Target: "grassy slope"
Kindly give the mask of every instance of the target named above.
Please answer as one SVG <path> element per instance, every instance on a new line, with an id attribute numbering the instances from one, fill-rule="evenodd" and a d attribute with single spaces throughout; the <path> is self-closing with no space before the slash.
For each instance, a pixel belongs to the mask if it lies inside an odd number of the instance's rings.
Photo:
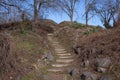
<path id="1" fill-rule="evenodd" d="M 40 22 L 42 22 L 37 25 L 35 25 L 39 27 L 34 27 L 33 31 L 31 31 L 32 27 L 32 22 L 27 20 L 26 21 L 20 22 L 13 22 L 11 23 L 1 24 L 2 28 L 1 26 L 0 31 L 2 33 L 4 32 L 10 35 L 13 41 L 12 44 L 13 42 L 12 50 L 11 50 L 13 54 L 11 55 L 14 55 L 16 57 L 17 61 L 16 63 L 18 63 L 20 68 L 21 68 L 23 72 L 22 74 L 24 75 L 23 80 L 41 80 L 43 76 L 43 74 L 46 74 L 46 71 L 45 71 L 49 66 L 50 68 L 49 64 L 47 67 L 46 64 L 46 63 L 43 59 L 42 61 L 42 57 L 45 53 L 49 53 L 51 48 L 48 43 L 47 41 L 46 34 L 50 31 L 51 33 L 51 29 L 53 31 L 52 27 L 55 27 L 57 25 L 54 21 L 50 20 L 40 20 Z M 11 57 L 11 58 L 15 59 L 12 57 Z M 15 65 L 14 67 L 16 67 Z M 9 72 L 8 73 L 9 75 Z"/>
<path id="2" fill-rule="evenodd" d="M 17 57 L 18 57 L 18 61 L 20 61 L 21 65 L 22 68 L 23 66 L 24 71 L 26 75 L 27 76 L 24 76 L 23 80 L 32 80 L 30 79 L 34 80 L 39 79 L 37 80 L 42 79 L 42 74 L 43 70 L 45 70 L 44 62 L 41 59 L 42 55 L 45 55 L 43 54 L 49 51 L 49 50 L 46 43 L 48 43 L 45 41 L 47 41 L 43 36 L 37 35 L 38 34 L 31 32 L 33 31 L 27 31 L 26 33 L 22 34 L 18 31 L 14 31 L 13 30 L 12 35 L 14 42 L 14 48 L 13 52 L 16 53 Z"/>

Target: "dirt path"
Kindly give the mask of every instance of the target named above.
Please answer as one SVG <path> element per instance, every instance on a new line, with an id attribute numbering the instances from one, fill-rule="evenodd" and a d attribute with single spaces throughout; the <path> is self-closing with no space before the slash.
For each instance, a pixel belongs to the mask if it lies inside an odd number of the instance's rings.
<path id="1" fill-rule="evenodd" d="M 56 61 L 52 63 L 50 68 L 47 69 L 47 75 L 44 76 L 44 79 L 47 80 L 73 80 L 68 78 L 71 78 L 67 76 L 70 76 L 68 74 L 68 70 L 71 65 L 71 61 L 72 63 L 74 61 L 73 56 L 74 55 L 72 55 L 66 51 L 64 47 L 57 41 L 58 40 L 54 38 L 53 35 L 54 34 L 48 34 L 48 39 L 51 45 L 55 50 L 55 56 L 54 54 L 55 60 Z"/>

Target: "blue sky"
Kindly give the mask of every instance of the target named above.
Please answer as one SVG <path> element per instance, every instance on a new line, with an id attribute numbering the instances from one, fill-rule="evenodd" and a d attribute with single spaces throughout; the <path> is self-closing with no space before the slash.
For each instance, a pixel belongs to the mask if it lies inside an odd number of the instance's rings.
<path id="1" fill-rule="evenodd" d="M 51 19 L 58 23 L 62 22 L 63 21 L 70 21 L 69 17 L 63 12 L 55 11 L 51 11 L 53 12 L 49 12 L 47 16 L 47 19 Z M 85 24 L 85 16 L 83 16 L 85 11 L 84 1 L 82 1 L 82 2 L 76 5 L 76 12 L 74 16 L 74 21 L 75 21 Z M 98 25 L 103 26 L 99 18 L 98 17 L 94 17 L 88 21 L 88 24 L 91 25 L 96 25 L 97 26 Z M 33 0 L 30 0 L 30 3 L 33 3 Z"/>
<path id="2" fill-rule="evenodd" d="M 50 12 L 48 16 L 46 17 L 49 19 L 51 19 L 58 23 L 62 22 L 63 21 L 69 21 L 70 20 L 68 16 L 63 12 Z M 85 8 L 84 7 L 84 3 L 82 4 L 76 5 L 76 12 L 74 16 L 74 21 L 77 21 L 81 23 L 85 24 L 85 19 L 84 12 Z M 94 17 L 90 19 L 88 23 L 90 24 L 88 25 L 98 25 L 103 26 L 99 18 L 98 17 Z"/>
<path id="3" fill-rule="evenodd" d="M 57 13 L 59 14 L 55 13 L 50 13 L 47 18 L 50 19 L 54 20 L 55 22 L 59 23 L 63 21 L 70 21 L 69 17 L 64 13 Z M 81 23 L 85 24 L 85 19 L 83 15 L 85 14 L 82 13 L 82 9 L 78 16 L 76 15 L 74 15 L 74 21 L 77 21 Z M 88 25 L 98 25 L 103 26 L 101 22 L 98 17 L 94 17 L 90 19 L 88 23 L 90 24 Z"/>

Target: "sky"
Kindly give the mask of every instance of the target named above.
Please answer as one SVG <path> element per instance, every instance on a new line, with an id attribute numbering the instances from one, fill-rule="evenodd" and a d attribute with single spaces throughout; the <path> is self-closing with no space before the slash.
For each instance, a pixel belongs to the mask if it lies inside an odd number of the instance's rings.
<path id="1" fill-rule="evenodd" d="M 54 11 L 50 12 L 48 16 L 46 17 L 49 19 L 51 19 L 58 23 L 62 22 L 63 21 L 70 21 L 69 17 L 63 12 L 52 12 Z M 73 21 L 75 21 L 85 24 L 85 18 L 84 14 L 85 10 L 84 12 L 85 8 L 84 7 L 84 2 L 83 4 L 76 5 L 76 13 L 75 13 Z M 99 18 L 98 17 L 95 17 L 91 18 L 88 22 L 89 25 L 96 25 L 97 26 L 98 25 L 103 26 Z"/>
<path id="2" fill-rule="evenodd" d="M 69 17 L 63 12 L 56 11 L 53 11 L 49 12 L 46 18 L 49 19 L 51 19 L 57 23 L 59 23 L 65 21 L 70 21 Z M 85 18 L 84 14 L 85 10 L 85 8 L 84 4 L 85 6 L 84 1 L 83 1 L 81 2 L 80 3 L 76 5 L 76 14 L 75 12 L 73 21 L 77 21 L 77 22 L 85 24 Z M 98 26 L 99 25 L 103 27 L 103 26 L 99 18 L 98 17 L 94 17 L 92 18 L 88 21 L 89 26 L 90 25 L 93 25 Z M 33 0 L 30 0 L 30 3 L 33 3 Z"/>

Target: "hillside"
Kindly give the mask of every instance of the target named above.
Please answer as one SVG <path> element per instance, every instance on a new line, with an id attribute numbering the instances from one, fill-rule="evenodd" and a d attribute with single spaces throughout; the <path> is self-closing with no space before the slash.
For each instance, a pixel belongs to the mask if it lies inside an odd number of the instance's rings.
<path id="1" fill-rule="evenodd" d="M 76 54 L 76 62 L 74 62 L 74 69 L 79 69 L 79 74 L 75 73 L 77 72 L 73 70 L 73 77 L 76 76 L 78 76 L 75 78 L 79 79 L 81 78 L 80 76 L 84 75 L 84 77 L 90 76 L 92 79 L 89 80 L 95 80 L 101 77 L 108 76 L 109 76 L 113 79 L 109 79 L 107 78 L 104 80 L 118 80 L 120 77 L 120 69 L 119 71 L 120 65 L 119 67 L 120 63 L 119 64 L 120 60 L 120 28 L 116 28 L 108 30 L 106 30 L 99 28 L 95 27 L 91 27 L 80 29 L 76 29 L 68 27 L 65 27 L 60 29 L 55 33 L 58 33 L 54 36 L 60 39 L 59 40 L 66 48 L 68 50 L 74 54 Z M 98 76 L 96 77 L 92 77 L 93 75 Z M 88 80 L 86 79 L 81 79 L 84 80 Z M 103 80 L 105 79 L 101 79 L 99 80 Z"/>
<path id="2" fill-rule="evenodd" d="M 86 28 L 84 24 L 65 22 L 58 24 L 57 24 L 51 20 L 40 20 L 41 23 L 39 23 L 31 30 L 30 26 L 32 26 L 31 22 L 27 21 L 23 22 L 12 23 L 6 24 L 1 28 L 0 49 L 2 53 L 0 53 L 0 63 L 1 61 L 0 67 L 1 69 L 0 74 L 2 74 L 2 80 L 47 80 L 51 79 L 58 80 L 73 80 L 71 79 L 78 80 L 90 80 L 99 80 L 119 80 L 120 76 L 120 69 L 119 71 L 120 65 L 120 28 L 115 28 L 107 30 L 108 29 L 103 29 L 100 27 L 91 26 L 87 27 Z M 60 59 L 63 58 L 65 59 Z"/>
<path id="3" fill-rule="evenodd" d="M 1 53 L 0 54 L 0 70 L 1 68 L 0 74 L 2 74 L 1 78 L 0 79 L 5 80 L 28 80 L 33 79 L 31 80 L 42 79 L 43 77 L 43 75 L 48 66 L 44 60 L 44 56 L 46 56 L 46 54 L 53 55 L 52 49 L 49 44 L 47 38 L 47 33 L 53 28 L 49 27 L 50 25 L 54 27 L 57 24 L 54 22 L 51 21 L 53 20 L 44 20 L 41 22 L 45 24 L 44 25 L 37 27 L 32 31 L 30 27 L 32 26 L 31 22 L 27 21 L 23 22 L 18 22 L 3 24 L 2 23 L 1 28 L 0 33 L 1 31 L 0 38 L 0 52 L 3 52 Z M 45 25 L 47 21 L 48 24 L 49 22 L 49 26 L 47 25 Z M 49 65 L 51 61 L 49 59 L 48 61 Z"/>

